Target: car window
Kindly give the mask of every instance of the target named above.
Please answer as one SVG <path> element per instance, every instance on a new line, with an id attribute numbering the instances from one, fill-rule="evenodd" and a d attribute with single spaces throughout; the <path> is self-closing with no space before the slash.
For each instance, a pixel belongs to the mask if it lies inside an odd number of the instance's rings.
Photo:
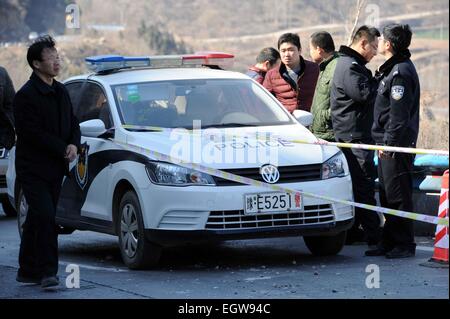
<path id="1" fill-rule="evenodd" d="M 72 82 L 65 84 L 66 89 L 67 88 L 71 101 L 73 108 L 74 115 L 75 114 L 77 114 L 80 97 L 82 82 Z"/>
<path id="2" fill-rule="evenodd" d="M 74 112 L 80 123 L 94 119 L 99 119 L 103 121 L 106 128 L 112 128 L 112 119 L 109 105 L 105 93 L 99 85 L 94 83 L 93 82 L 82 82 L 68 83 L 66 86 L 71 97 L 72 103 L 74 106 Z"/>
<path id="3" fill-rule="evenodd" d="M 272 99 L 268 93 L 250 80 L 184 80 L 127 84 L 114 86 L 113 90 L 123 124 L 131 125 L 164 127 L 168 128 L 181 127 L 192 128 L 194 120 L 200 120 L 202 126 L 217 126 L 229 124 L 239 126 L 248 125 L 254 126 L 292 124 L 291 119 L 282 108 Z"/>

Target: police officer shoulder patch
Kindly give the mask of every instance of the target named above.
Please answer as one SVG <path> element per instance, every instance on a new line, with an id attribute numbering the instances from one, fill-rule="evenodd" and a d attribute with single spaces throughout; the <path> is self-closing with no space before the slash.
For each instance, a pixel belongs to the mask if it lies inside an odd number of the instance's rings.
<path id="1" fill-rule="evenodd" d="M 396 85 L 392 87 L 391 91 L 391 95 L 394 100 L 398 100 L 402 99 L 402 98 L 404 94 L 404 90 L 405 90 L 404 86 Z"/>

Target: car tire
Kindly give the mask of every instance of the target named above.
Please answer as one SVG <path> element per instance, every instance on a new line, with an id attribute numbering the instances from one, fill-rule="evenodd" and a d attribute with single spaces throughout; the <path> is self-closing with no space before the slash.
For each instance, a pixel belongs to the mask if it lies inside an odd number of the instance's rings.
<path id="1" fill-rule="evenodd" d="M 306 245 L 313 255 L 320 256 L 324 256 L 335 255 L 339 253 L 342 249 L 345 244 L 346 236 L 346 230 L 333 236 L 304 236 L 304 241 Z"/>
<path id="2" fill-rule="evenodd" d="M 10 217 L 14 217 L 17 216 L 17 213 L 15 209 L 11 203 L 10 203 L 8 198 L 2 198 L 1 202 L 3 210 L 6 216 Z"/>
<path id="3" fill-rule="evenodd" d="M 127 191 L 123 196 L 120 202 L 119 209 L 118 227 L 120 251 L 124 262 L 129 269 L 145 269 L 153 267 L 158 264 L 161 254 L 162 247 L 146 240 L 144 232 L 144 226 L 141 209 L 138 198 L 134 191 Z"/>
<path id="4" fill-rule="evenodd" d="M 18 231 L 21 239 L 22 237 L 23 229 L 23 225 L 25 221 L 28 214 L 28 205 L 24 196 L 23 190 L 21 189 L 20 188 L 18 195 L 16 203 L 16 208 Z M 57 231 L 58 235 L 62 235 L 71 234 L 75 231 L 75 228 L 57 225 Z"/>
<path id="5" fill-rule="evenodd" d="M 28 212 L 28 205 L 24 196 L 23 190 L 20 187 L 17 198 L 16 205 L 17 216 L 18 230 L 20 237 L 21 239 L 22 237 L 23 229 L 23 225 L 26 219 Z"/>

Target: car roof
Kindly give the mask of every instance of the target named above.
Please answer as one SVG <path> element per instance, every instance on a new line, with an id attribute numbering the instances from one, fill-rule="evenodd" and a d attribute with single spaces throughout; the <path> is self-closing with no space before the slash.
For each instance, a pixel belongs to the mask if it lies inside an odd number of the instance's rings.
<path id="1" fill-rule="evenodd" d="M 126 83 L 138 83 L 156 81 L 181 80 L 213 79 L 249 79 L 249 77 L 244 74 L 237 72 L 211 69 L 209 68 L 163 68 L 161 69 L 125 69 L 112 73 L 103 75 L 99 74 L 86 74 L 69 78 L 62 82 L 68 82 L 76 80 L 82 80 L 91 79 L 110 85 L 116 85 Z"/>

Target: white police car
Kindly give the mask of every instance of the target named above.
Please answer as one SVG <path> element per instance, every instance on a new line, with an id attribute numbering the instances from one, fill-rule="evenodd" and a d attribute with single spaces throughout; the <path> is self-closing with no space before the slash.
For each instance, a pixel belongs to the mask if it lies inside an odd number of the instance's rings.
<path id="1" fill-rule="evenodd" d="M 6 175 L 8 164 L 8 157 L 9 151 L 4 148 L 0 148 L 0 202 L 2 206 L 4 212 L 7 217 L 16 216 L 16 210 L 11 204 L 8 198 L 7 194 L 7 190 Z"/>
<path id="2" fill-rule="evenodd" d="M 294 235 L 302 235 L 312 253 L 322 255 L 338 253 L 344 244 L 346 231 L 352 225 L 354 213 L 352 206 L 286 192 L 272 191 L 253 185 L 246 185 L 227 179 L 223 173 L 229 173 L 305 192 L 352 201 L 351 180 L 345 159 L 338 148 L 295 143 L 294 140 L 318 141 L 305 127 L 299 124 L 267 90 L 243 74 L 215 69 L 210 67 L 231 60 L 234 56 L 218 53 L 194 55 L 143 57 L 100 56 L 85 59 L 96 73 L 71 78 L 65 81 L 82 131 L 82 148 L 77 161 L 71 165 L 71 177 L 64 180 L 57 212 L 57 223 L 68 232 L 77 229 L 118 235 L 121 254 L 126 265 L 133 269 L 157 265 L 162 247 L 186 242 Z M 19 228 L 23 222 L 27 211 L 26 201 L 14 176 L 14 148 L 11 153 L 7 176 L 9 197 L 19 212 Z M 157 154 L 170 155 L 217 170 L 208 174 L 161 159 Z"/>

